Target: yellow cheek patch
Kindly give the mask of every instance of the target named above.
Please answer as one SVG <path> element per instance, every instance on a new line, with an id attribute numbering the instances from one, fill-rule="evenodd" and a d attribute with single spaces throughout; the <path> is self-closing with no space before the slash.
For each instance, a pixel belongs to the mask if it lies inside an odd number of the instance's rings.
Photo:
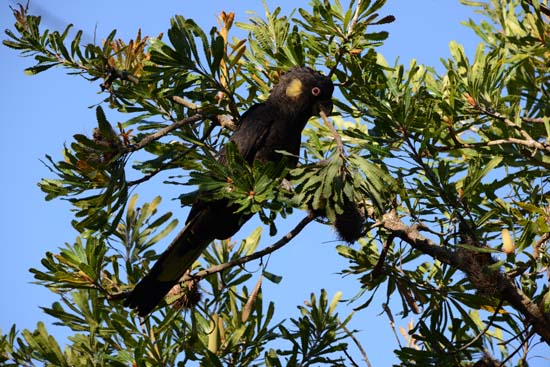
<path id="1" fill-rule="evenodd" d="M 285 93 L 288 97 L 293 98 L 297 97 L 301 95 L 302 91 L 303 84 L 302 83 L 299 79 L 295 78 L 290 83 L 286 89 Z"/>

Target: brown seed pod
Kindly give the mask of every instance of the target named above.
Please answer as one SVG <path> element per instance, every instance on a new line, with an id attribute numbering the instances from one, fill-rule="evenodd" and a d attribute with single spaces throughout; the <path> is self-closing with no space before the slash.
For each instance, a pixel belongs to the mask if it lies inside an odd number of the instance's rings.
<path id="1" fill-rule="evenodd" d="M 512 254 L 515 252 L 515 245 L 513 240 L 508 229 L 503 229 L 501 233 L 503 245 L 502 247 L 502 251 L 507 254 L 507 255 Z"/>
<path id="2" fill-rule="evenodd" d="M 346 199 L 344 202 L 344 210 L 342 214 L 337 214 L 335 222 L 333 224 L 337 232 L 340 239 L 350 244 L 352 244 L 363 236 L 363 228 L 365 220 L 364 214 L 362 212 L 358 207 L 355 202 Z"/>
<path id="3" fill-rule="evenodd" d="M 202 295 L 199 287 L 197 282 L 193 280 L 189 280 L 181 284 L 177 284 L 171 289 L 167 295 L 167 298 L 178 297 L 173 304 L 173 307 L 180 309 L 191 309 L 200 302 Z"/>

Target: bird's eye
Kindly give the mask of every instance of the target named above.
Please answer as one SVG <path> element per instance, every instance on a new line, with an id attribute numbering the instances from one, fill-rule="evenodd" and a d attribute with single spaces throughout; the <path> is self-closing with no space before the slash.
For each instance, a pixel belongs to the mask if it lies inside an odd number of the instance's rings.
<path id="1" fill-rule="evenodd" d="M 321 89 L 318 87 L 313 87 L 311 91 L 312 95 L 317 96 L 319 96 L 321 93 Z"/>

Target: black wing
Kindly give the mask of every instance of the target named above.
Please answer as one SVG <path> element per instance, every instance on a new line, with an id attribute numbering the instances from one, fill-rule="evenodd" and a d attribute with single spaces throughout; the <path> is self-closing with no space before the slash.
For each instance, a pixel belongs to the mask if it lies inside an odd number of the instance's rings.
<path id="1" fill-rule="evenodd" d="M 268 105 L 263 103 L 252 106 L 242 117 L 238 127 L 230 140 L 236 143 L 238 151 L 243 158 L 251 165 L 256 158 L 256 155 L 259 149 L 263 147 L 275 117 L 274 111 Z M 221 150 L 219 159 L 221 163 L 225 163 L 225 149 Z"/>

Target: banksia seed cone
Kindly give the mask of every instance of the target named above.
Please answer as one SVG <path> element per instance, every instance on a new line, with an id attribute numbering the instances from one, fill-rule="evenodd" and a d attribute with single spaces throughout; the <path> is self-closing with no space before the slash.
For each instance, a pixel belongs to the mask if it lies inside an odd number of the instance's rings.
<path id="1" fill-rule="evenodd" d="M 363 235 L 364 215 L 361 210 L 357 207 L 356 203 L 345 199 L 344 204 L 344 210 L 342 214 L 337 214 L 334 226 L 340 239 L 350 244 L 352 244 L 359 239 Z"/>
<path id="2" fill-rule="evenodd" d="M 201 293 L 198 285 L 196 281 L 190 280 L 183 283 L 182 285 L 178 284 L 173 287 L 168 294 L 169 297 L 174 296 L 179 296 L 179 298 L 174 302 L 173 306 L 179 309 L 188 309 L 192 308 L 199 303 L 201 297 Z"/>

